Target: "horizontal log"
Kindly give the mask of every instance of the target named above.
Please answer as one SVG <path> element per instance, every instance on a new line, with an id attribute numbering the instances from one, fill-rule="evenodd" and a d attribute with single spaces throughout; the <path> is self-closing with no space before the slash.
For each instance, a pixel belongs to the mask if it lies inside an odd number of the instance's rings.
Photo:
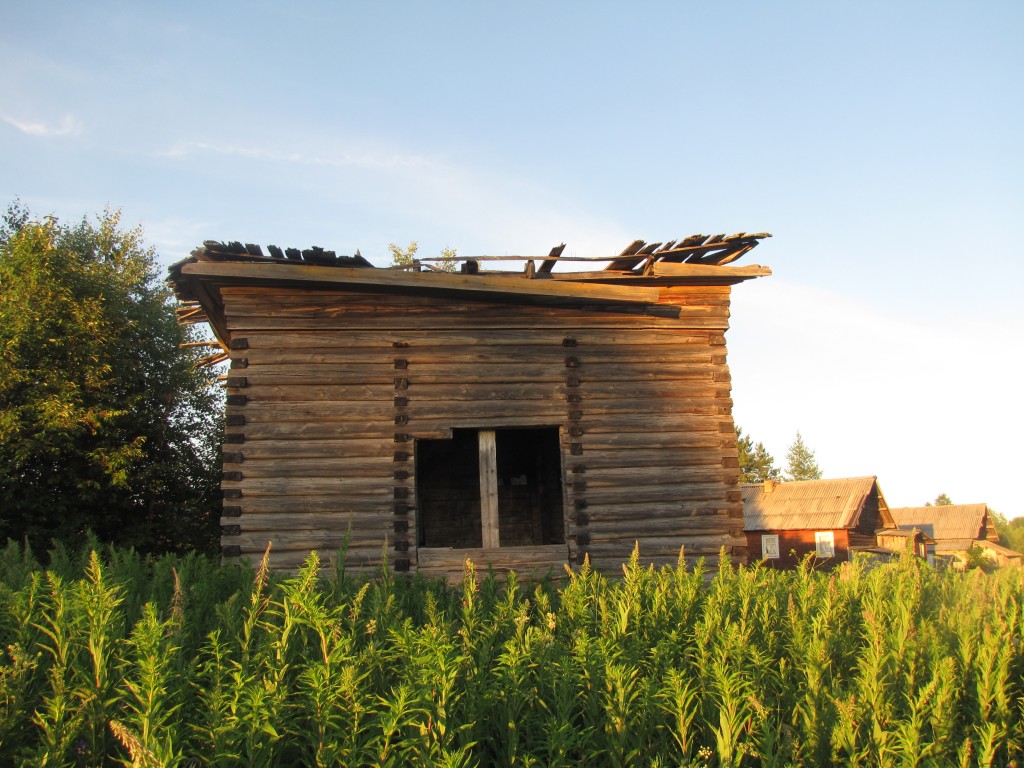
<path id="1" fill-rule="evenodd" d="M 451 549 L 419 548 L 417 554 L 416 571 L 427 578 L 444 578 L 452 582 L 461 582 L 467 558 L 471 561 L 480 578 L 491 572 L 504 576 L 511 572 L 529 578 L 539 578 L 549 573 L 554 576 L 562 575 L 569 558 L 569 548 L 563 544 L 556 545 L 483 549 Z"/>
<path id="2" fill-rule="evenodd" d="M 244 466 L 247 461 L 259 458 L 264 459 L 290 459 L 346 457 L 378 457 L 390 461 L 396 449 L 391 435 L 380 439 L 330 439 L 293 441 L 281 440 L 269 440 L 249 441 L 238 447 L 243 459 L 240 467 L 244 472 Z"/>
<path id="3" fill-rule="evenodd" d="M 604 451 L 615 451 L 631 448 L 650 448 L 655 445 L 669 450 L 685 437 L 688 431 L 664 432 L 653 434 L 649 431 L 640 431 L 632 432 L 620 430 L 601 433 L 594 431 L 588 431 L 581 439 L 581 443 L 584 447 L 584 457 L 580 460 L 585 463 L 594 453 Z M 707 434 L 713 431 L 705 424 L 699 424 Z M 702 417 L 706 422 L 710 417 Z"/>
<path id="4" fill-rule="evenodd" d="M 309 511 L 283 511 L 279 509 L 271 512 L 253 512 L 244 507 L 241 519 L 234 519 L 245 531 L 296 530 L 325 530 L 344 533 L 351 531 L 351 540 L 358 543 L 370 531 L 376 536 L 380 531 L 393 530 L 395 515 L 384 506 L 375 511 L 365 511 L 359 512 L 351 510 L 328 513 Z M 411 515 L 406 518 L 412 530 L 414 527 L 415 515 Z"/>
<path id="5" fill-rule="evenodd" d="M 652 447 L 673 445 L 677 444 L 667 438 L 663 438 L 662 433 L 680 433 L 695 427 L 698 431 L 711 431 L 706 425 L 707 420 L 719 418 L 718 408 L 726 400 L 707 398 L 702 401 L 697 399 L 683 400 L 667 404 L 655 400 L 652 405 L 661 406 L 657 409 L 643 410 L 643 403 L 631 406 L 629 402 L 605 401 L 585 401 L 580 408 L 580 421 L 586 435 L 599 441 L 611 433 L 625 434 L 638 432 L 647 434 Z"/>
<path id="6" fill-rule="evenodd" d="M 344 476 L 382 479 L 393 479 L 393 463 L 389 457 L 381 458 L 372 457 L 368 458 L 348 459 L 335 457 L 329 458 L 312 458 L 294 461 L 262 457 L 244 461 L 243 482 L 259 478 L 271 478 L 337 477 Z"/>
<path id="7" fill-rule="evenodd" d="M 472 347 L 479 346 L 483 336 L 488 347 L 549 346 L 561 347 L 566 336 L 575 339 L 578 348 L 606 346 L 686 345 L 720 347 L 725 344 L 724 335 L 715 332 L 671 327 L 645 330 L 641 333 L 631 330 L 573 325 L 544 330 L 489 329 L 486 335 L 466 328 L 443 330 L 410 328 L 406 329 L 344 330 L 316 332 L 284 331 L 256 331 L 246 334 L 249 348 L 243 353 L 232 353 L 244 357 L 258 354 L 262 350 L 324 350 L 365 348 L 392 350 L 398 355 L 402 349 Z M 394 344 L 409 345 L 397 349 Z"/>
<path id="8" fill-rule="evenodd" d="M 401 380 L 402 384 L 353 385 L 262 385 L 254 381 L 247 390 L 247 404 L 261 402 L 295 402 L 350 401 L 364 397 L 380 400 L 400 394 L 413 399 L 442 401 L 451 400 L 497 401 L 544 400 L 556 399 L 563 402 L 570 390 L 586 399 L 645 398 L 684 400 L 696 398 L 729 400 L 730 388 L 722 385 L 689 387 L 669 381 L 597 382 L 581 378 L 579 387 L 570 387 L 557 379 L 546 383 L 528 382 L 507 383 L 490 381 L 443 383 L 418 380 L 414 375 L 394 377 Z M 731 401 L 715 405 L 731 405 Z"/>
<path id="9" fill-rule="evenodd" d="M 303 550 L 308 551 L 324 549 L 338 551 L 346 545 L 346 531 L 327 531 L 307 530 L 263 532 L 259 531 L 247 532 L 243 530 L 240 536 L 230 537 L 230 543 L 237 544 L 242 547 L 243 552 L 255 550 L 262 552 L 270 542 L 272 552 Z M 382 531 L 378 539 L 371 541 L 348 542 L 348 551 L 357 556 L 378 556 L 385 545 L 389 547 L 394 538 L 394 532 Z M 226 537 L 224 543 L 229 543 Z"/>
<path id="10" fill-rule="evenodd" d="M 393 439 L 394 425 L 381 419 L 373 423 L 360 423 L 356 421 L 313 423 L 305 420 L 289 421 L 251 422 L 242 427 L 226 427 L 226 436 L 243 435 L 245 444 L 261 440 L 303 440 L 307 439 L 322 440 L 331 439 L 335 440 L 354 439 L 377 439 L 382 440 Z"/>
<path id="11" fill-rule="evenodd" d="M 740 267 L 731 267 L 712 265 L 658 261 L 653 264 L 653 273 L 655 277 L 670 278 L 695 278 L 734 279 L 738 282 L 742 280 L 771 275 L 771 270 L 767 267 L 756 265 L 751 265 Z"/>
<path id="12" fill-rule="evenodd" d="M 260 423 L 276 423 L 286 421 L 304 421 L 312 419 L 318 419 L 338 422 L 394 420 L 395 408 L 393 396 L 385 400 L 363 401 L 302 401 L 282 403 L 277 402 L 255 401 L 248 403 L 241 412 L 245 418 L 245 425 Z"/>
<path id="13" fill-rule="evenodd" d="M 619 468 L 608 467 L 589 471 L 586 479 L 588 492 L 599 489 L 628 487 L 640 485 L 650 488 L 663 485 L 677 486 L 681 483 L 702 482 L 724 482 L 728 473 L 722 468 L 719 460 L 718 464 L 711 463 L 712 459 L 707 459 L 707 464 L 676 464 L 672 466 L 659 465 Z"/>
<path id="14" fill-rule="evenodd" d="M 395 386 L 393 382 L 389 384 L 377 384 L 367 385 L 354 383 L 344 386 L 327 387 L 321 386 L 290 385 L 286 386 L 254 386 L 246 389 L 247 404 L 260 401 L 309 402 L 332 400 L 355 402 L 368 401 L 393 401 L 395 394 Z"/>
<path id="15" fill-rule="evenodd" d="M 692 481 L 684 484 L 634 488 L 618 486 L 600 488 L 588 486 L 585 495 L 586 500 L 592 505 L 597 504 L 612 505 L 641 502 L 662 503 L 684 503 L 690 501 L 727 503 L 725 496 L 727 489 L 719 482 Z"/>
<path id="16" fill-rule="evenodd" d="M 335 562 L 343 550 L 331 547 L 293 547 L 273 545 L 268 562 L 273 570 L 285 573 L 296 571 L 306 563 L 311 551 L 316 551 L 324 569 L 333 568 Z M 382 547 L 352 548 L 344 552 L 345 569 L 356 572 L 364 572 L 378 569 L 383 562 L 382 555 L 386 550 Z M 263 556 L 266 547 L 254 546 L 243 546 L 241 558 L 257 564 Z M 388 563 L 392 560 L 395 553 L 388 551 Z"/>
<path id="17" fill-rule="evenodd" d="M 658 447 L 649 444 L 643 448 L 608 448 L 586 452 L 582 457 L 564 457 L 563 462 L 567 468 L 581 464 L 585 469 L 584 474 L 599 473 L 605 476 L 614 476 L 616 472 L 627 472 L 634 467 L 659 467 L 666 469 L 699 465 L 721 465 L 717 447 L 712 440 L 708 440 L 706 446 L 695 442 L 688 445 L 668 444 Z"/>
<path id="18" fill-rule="evenodd" d="M 732 547 L 745 546 L 745 541 L 724 535 L 705 537 L 637 537 L 612 540 L 607 539 L 593 540 L 586 547 L 592 558 L 601 561 L 616 560 L 620 563 L 627 561 L 632 553 L 635 544 L 639 541 L 641 562 L 645 562 L 652 558 L 675 558 L 682 547 L 688 558 L 706 557 L 717 563 L 719 553 L 724 546 L 727 554 Z"/>
<path id="19" fill-rule="evenodd" d="M 350 514 L 373 516 L 377 515 L 394 516 L 394 496 L 347 496 L 343 498 L 338 494 L 319 496 L 298 496 L 286 493 L 255 496 L 244 495 L 241 499 L 232 501 L 232 505 L 241 506 L 243 518 L 250 514 L 313 514 L 328 520 Z M 414 506 L 407 504 L 408 508 L 414 510 Z M 411 511 L 407 517 L 411 517 L 415 514 Z"/>
<path id="20" fill-rule="evenodd" d="M 325 495 L 334 494 L 345 501 L 378 496 L 397 499 L 412 504 L 414 489 L 405 481 L 396 481 L 391 474 L 374 477 L 303 476 L 291 477 L 249 477 L 242 473 L 244 479 L 240 481 L 224 479 L 221 484 L 223 490 L 239 489 L 242 493 L 241 498 L 246 500 L 277 495 L 299 498 L 313 498 Z M 394 497 L 394 488 L 406 488 L 407 497 Z"/>
<path id="21" fill-rule="evenodd" d="M 410 366 L 508 363 L 561 365 L 568 354 L 576 354 L 583 364 L 619 363 L 649 366 L 675 362 L 684 362 L 689 365 L 724 365 L 724 356 L 719 348 L 714 348 L 704 340 L 700 343 L 658 343 L 614 346 L 606 345 L 567 348 L 557 344 L 527 346 L 493 345 L 484 337 L 473 343 L 454 343 L 448 346 L 412 347 L 397 350 L 381 345 L 374 347 L 328 347 L 324 346 L 264 348 L 240 352 L 235 360 L 247 360 L 246 368 L 257 368 L 262 372 L 275 373 L 321 365 L 357 365 L 392 367 L 396 358 L 407 360 Z"/>
<path id="22" fill-rule="evenodd" d="M 623 574 L 623 567 L 629 560 L 633 550 L 625 552 L 619 547 L 608 549 L 603 547 L 589 550 L 591 566 L 596 571 L 612 578 L 620 578 Z M 687 551 L 683 558 L 685 570 L 693 573 L 698 567 L 702 567 L 705 582 L 711 582 L 718 568 L 718 550 L 713 553 L 691 554 Z M 657 554 L 641 551 L 639 559 L 641 567 L 653 567 L 657 570 L 677 567 L 679 556 L 678 550 L 673 552 L 666 548 Z"/>
<path id="23" fill-rule="evenodd" d="M 351 439 L 355 436 L 344 431 L 346 426 L 358 423 L 365 431 L 379 429 L 382 441 L 388 439 L 395 428 L 395 415 L 408 416 L 409 430 L 430 431 L 495 420 L 493 426 L 501 426 L 500 421 L 519 426 L 559 425 L 568 421 L 568 410 L 578 412 L 588 434 L 635 430 L 717 432 L 717 407 L 723 402 L 713 398 L 663 401 L 656 399 L 585 398 L 579 405 L 560 399 L 479 402 L 472 400 L 426 400 L 409 391 L 408 405 L 396 410 L 394 405 L 369 407 L 361 413 L 357 404 L 337 400 L 313 401 L 255 400 L 242 410 L 246 423 L 228 428 L 233 432 L 248 434 L 253 426 L 318 421 L 337 430 L 333 435 L 340 439 Z M 720 435 L 708 438 L 720 443 Z"/>
<path id="24" fill-rule="evenodd" d="M 449 330 L 466 323 L 472 323 L 475 330 L 490 329 L 498 330 L 511 329 L 529 330 L 563 329 L 582 321 L 579 316 L 545 318 L 511 315 L 498 317 L 489 315 L 476 316 L 469 314 L 464 318 L 435 314 L 425 315 L 412 318 L 399 315 L 378 315 L 307 318 L 244 316 L 229 314 L 227 318 L 227 328 L 234 335 L 241 333 L 248 334 L 255 331 L 342 330 L 372 329 L 387 330 L 393 333 L 413 327 L 417 330 Z M 676 328 L 693 330 L 724 331 L 729 329 L 729 318 L 725 313 L 706 315 L 698 313 L 681 314 L 678 318 L 638 314 L 595 313 L 587 313 L 584 325 L 588 327 L 642 330 L 665 328 Z"/>
<path id="25" fill-rule="evenodd" d="M 659 288 L 659 303 L 668 303 L 682 305 L 700 304 L 729 306 L 732 288 L 728 286 L 666 286 Z"/>
<path id="26" fill-rule="evenodd" d="M 245 498 L 259 496 L 291 494 L 297 498 L 344 494 L 348 497 L 363 496 L 393 498 L 393 482 L 380 478 L 335 478 L 248 478 L 240 482 L 222 482 L 222 488 L 238 488 L 242 490 Z"/>
<path id="27" fill-rule="evenodd" d="M 389 384 L 397 376 L 405 375 L 417 383 L 448 383 L 487 380 L 506 382 L 540 382 L 564 379 L 566 372 L 565 355 L 560 355 L 545 362 L 530 361 L 446 362 L 426 363 L 418 362 L 411 356 L 403 357 L 400 369 L 391 360 L 385 364 L 365 365 L 358 363 L 338 364 L 259 364 L 251 362 L 245 370 L 246 387 L 266 385 L 315 384 Z M 592 360 L 578 354 L 572 358 L 572 367 L 588 381 L 667 381 L 685 383 L 713 382 L 729 370 L 723 366 L 707 362 L 668 359 L 626 362 L 613 355 L 599 360 Z"/>
<path id="28" fill-rule="evenodd" d="M 476 385 L 460 384 L 456 386 L 424 384 L 417 385 L 417 396 L 440 399 L 451 398 L 455 399 L 494 400 L 545 400 L 557 397 L 564 398 L 565 384 L 525 384 L 505 385 L 488 382 L 482 382 Z M 387 385 L 316 386 L 304 385 L 272 386 L 253 385 L 247 391 L 249 401 L 309 402 L 339 400 L 367 397 L 375 399 L 393 398 L 396 393 L 395 384 Z M 414 383 L 413 379 L 408 379 L 410 388 Z"/>
<path id="29" fill-rule="evenodd" d="M 588 522 L 587 530 L 594 541 L 606 535 L 618 539 L 636 537 L 713 535 L 729 534 L 735 527 L 735 522 L 727 518 L 715 516 L 709 517 L 696 517 L 683 520 L 664 517 L 656 517 L 609 520 L 594 515 Z"/>
<path id="30" fill-rule="evenodd" d="M 739 502 L 733 507 L 721 500 L 705 501 L 684 500 L 671 502 L 655 503 L 639 501 L 634 503 L 622 502 L 611 504 L 595 502 L 588 505 L 586 512 L 590 519 L 639 519 L 649 517 L 662 517 L 684 521 L 699 517 L 728 517 L 731 509 L 739 510 L 742 516 L 742 506 Z"/>

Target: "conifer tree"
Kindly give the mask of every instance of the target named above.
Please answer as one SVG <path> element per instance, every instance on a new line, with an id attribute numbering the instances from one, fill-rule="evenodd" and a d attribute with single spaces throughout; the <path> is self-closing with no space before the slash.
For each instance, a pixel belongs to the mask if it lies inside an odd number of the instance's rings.
<path id="1" fill-rule="evenodd" d="M 781 480 L 781 470 L 775 466 L 774 459 L 761 442 L 755 444 L 749 435 L 744 435 L 741 428 L 736 427 L 737 441 L 739 453 L 740 483 L 762 483 L 766 480 Z"/>
<path id="2" fill-rule="evenodd" d="M 787 458 L 786 479 L 791 481 L 814 480 L 821 479 L 822 473 L 816 461 L 814 452 L 803 441 L 801 433 L 797 431 L 795 440 L 788 449 Z"/>

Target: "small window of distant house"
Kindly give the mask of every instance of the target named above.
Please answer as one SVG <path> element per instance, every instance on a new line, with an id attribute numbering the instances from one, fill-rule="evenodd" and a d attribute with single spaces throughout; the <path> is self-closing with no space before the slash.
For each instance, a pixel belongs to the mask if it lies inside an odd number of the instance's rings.
<path id="1" fill-rule="evenodd" d="M 779 536 L 775 534 L 773 535 L 762 535 L 761 539 L 762 545 L 762 558 L 767 559 L 779 559 Z"/>
<path id="2" fill-rule="evenodd" d="M 557 427 L 491 430 L 453 429 L 450 440 L 418 440 L 416 448 L 416 471 L 419 545 L 428 548 L 487 548 L 564 544 L 564 527 L 559 436 Z"/>
<path id="3" fill-rule="evenodd" d="M 815 545 L 817 558 L 829 558 L 834 557 L 834 535 L 832 531 L 815 532 Z"/>

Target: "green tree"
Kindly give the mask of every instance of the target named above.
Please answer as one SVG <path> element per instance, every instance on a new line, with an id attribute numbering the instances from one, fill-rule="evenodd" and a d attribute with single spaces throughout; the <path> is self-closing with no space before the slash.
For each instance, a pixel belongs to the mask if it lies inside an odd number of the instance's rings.
<path id="1" fill-rule="evenodd" d="M 394 243 L 389 243 L 388 247 L 392 257 L 391 266 L 404 268 L 413 266 L 418 248 L 418 241 L 412 241 L 405 249 Z"/>
<path id="2" fill-rule="evenodd" d="M 991 509 L 989 511 L 993 519 L 999 538 L 999 543 L 1018 552 L 1024 552 L 1024 517 L 1016 517 L 1008 520 L 1005 515 Z"/>
<path id="3" fill-rule="evenodd" d="M 405 249 L 394 243 L 389 243 L 388 247 L 392 257 L 391 266 L 395 267 L 408 268 L 414 265 L 418 248 L 418 241 L 412 241 Z M 441 250 L 440 259 L 437 263 L 436 271 L 455 272 L 458 264 L 457 249 L 446 247 Z"/>
<path id="4" fill-rule="evenodd" d="M 774 459 L 761 442 L 755 444 L 749 435 L 744 435 L 741 428 L 737 426 L 736 432 L 739 455 L 740 483 L 762 483 L 767 480 L 782 480 L 782 471 L 775 466 Z"/>
<path id="5" fill-rule="evenodd" d="M 51 540 L 75 541 L 88 529 L 104 540 L 156 551 L 211 548 L 217 540 L 217 450 L 221 409 L 212 371 L 196 368 L 197 348 L 180 346 L 194 337 L 177 323 L 172 298 L 156 271 L 155 253 L 143 244 L 141 231 L 121 229 L 118 212 L 105 212 L 94 220 L 68 226 L 51 217 L 37 221 L 17 203 L 11 205 L 0 227 L 0 540 L 25 538 L 37 549 L 47 547 Z"/>
<path id="6" fill-rule="evenodd" d="M 795 440 L 790 446 L 787 452 L 786 478 L 791 481 L 812 480 L 821 479 L 822 473 L 816 461 L 814 452 L 806 446 L 799 431 L 797 431 Z"/>
<path id="7" fill-rule="evenodd" d="M 933 502 L 927 502 L 924 506 L 943 506 L 952 505 L 953 503 L 950 497 L 945 493 L 940 493 Z"/>

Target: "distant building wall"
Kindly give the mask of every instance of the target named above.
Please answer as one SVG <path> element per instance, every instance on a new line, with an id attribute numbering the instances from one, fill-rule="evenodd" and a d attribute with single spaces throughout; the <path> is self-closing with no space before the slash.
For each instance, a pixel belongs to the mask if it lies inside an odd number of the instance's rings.
<path id="1" fill-rule="evenodd" d="M 795 569 L 807 555 L 815 555 L 816 567 L 830 568 L 849 559 L 850 539 L 849 532 L 843 529 L 827 531 L 804 530 L 782 531 L 746 531 L 748 549 L 751 564 L 763 559 L 765 566 L 781 569 Z M 765 557 L 765 537 L 777 537 L 778 545 L 778 558 Z M 824 552 L 828 536 L 831 536 L 833 556 L 819 556 L 819 551 Z M 821 546 L 819 544 L 819 539 L 824 539 Z"/>

